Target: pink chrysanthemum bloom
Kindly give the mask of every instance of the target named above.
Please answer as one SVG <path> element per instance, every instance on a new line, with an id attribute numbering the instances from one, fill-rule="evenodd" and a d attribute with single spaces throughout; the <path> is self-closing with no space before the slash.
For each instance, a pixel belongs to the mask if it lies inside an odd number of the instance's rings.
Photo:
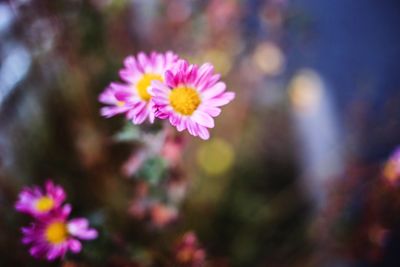
<path id="1" fill-rule="evenodd" d="M 226 87 L 225 83 L 219 81 L 220 75 L 214 73 L 213 65 L 206 63 L 199 67 L 196 65 L 189 65 L 185 60 L 180 60 L 176 68 L 166 72 L 165 77 L 165 83 L 157 81 L 153 81 L 150 93 L 154 102 L 155 116 L 161 119 L 169 119 L 170 123 L 180 131 L 187 129 L 191 135 L 200 137 L 205 140 L 209 138 L 209 132 L 207 128 L 214 128 L 214 117 L 218 116 L 221 111 L 220 107 L 227 104 L 234 99 L 235 94 L 232 92 L 226 92 Z"/>
<path id="2" fill-rule="evenodd" d="M 67 219 L 71 211 L 70 205 L 65 205 L 52 215 L 43 220 L 38 220 L 29 227 L 21 228 L 24 236 L 22 240 L 23 244 L 31 245 L 29 252 L 34 258 L 44 258 L 50 261 L 54 260 L 58 258 L 63 258 L 68 251 L 75 253 L 79 253 L 83 247 L 79 240 L 88 240 L 95 239 L 98 234 L 96 230 L 89 227 L 88 219 L 83 218 L 79 218 L 68 220 Z"/>
<path id="3" fill-rule="evenodd" d="M 117 94 L 122 92 L 122 91 L 126 90 L 125 85 L 117 83 L 111 83 L 99 96 L 99 101 L 102 103 L 108 105 L 106 106 L 101 108 L 100 112 L 103 117 L 109 118 L 119 114 L 123 114 L 129 112 L 127 111 L 131 110 L 132 106 L 125 102 L 117 99 Z"/>
<path id="4" fill-rule="evenodd" d="M 165 82 L 165 72 L 173 67 L 176 63 L 178 59 L 178 56 L 171 52 L 161 53 L 152 52 L 149 56 L 144 53 L 139 53 L 136 58 L 132 56 L 128 56 L 124 61 L 124 67 L 120 72 L 120 76 L 127 84 L 119 86 L 122 90 L 116 95 L 119 101 L 130 106 L 130 110 L 127 114 L 128 119 L 131 119 L 134 124 L 141 124 L 147 117 L 152 124 L 155 118 L 152 107 L 151 95 L 149 93 L 149 89 L 152 81 L 156 81 Z"/>
<path id="5" fill-rule="evenodd" d="M 50 212 L 60 207 L 64 201 L 66 197 L 66 195 L 62 187 L 55 184 L 50 180 L 45 183 L 45 190 L 43 191 L 40 187 L 36 186 L 29 188 L 24 188 L 19 195 L 19 198 L 15 205 L 17 211 L 29 214 L 35 217 L 40 217 L 46 215 Z"/>

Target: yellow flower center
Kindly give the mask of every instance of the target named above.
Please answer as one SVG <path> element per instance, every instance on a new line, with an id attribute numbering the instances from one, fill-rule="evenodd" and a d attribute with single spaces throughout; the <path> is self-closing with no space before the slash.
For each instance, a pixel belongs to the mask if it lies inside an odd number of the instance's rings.
<path id="1" fill-rule="evenodd" d="M 172 107 L 173 107 L 175 111 L 183 115 L 191 115 L 197 108 L 201 102 L 201 101 L 200 97 L 198 93 L 195 89 L 188 87 L 179 87 L 172 90 L 169 96 L 170 103 Z"/>
<path id="2" fill-rule="evenodd" d="M 68 235 L 67 227 L 65 223 L 63 222 L 54 222 L 50 224 L 46 227 L 45 233 L 45 237 L 48 242 L 52 244 L 58 244 L 65 241 L 67 239 Z"/>
<path id="3" fill-rule="evenodd" d="M 44 196 L 35 201 L 35 206 L 36 210 L 40 212 L 46 212 L 50 210 L 54 207 L 54 200 L 51 198 L 47 196 Z"/>
<path id="4" fill-rule="evenodd" d="M 148 92 L 148 88 L 153 80 L 163 81 L 162 75 L 150 73 L 147 73 L 142 76 L 142 77 L 138 82 L 136 88 L 137 86 L 137 90 L 138 94 L 142 100 L 147 101 L 151 100 L 151 96 Z"/>

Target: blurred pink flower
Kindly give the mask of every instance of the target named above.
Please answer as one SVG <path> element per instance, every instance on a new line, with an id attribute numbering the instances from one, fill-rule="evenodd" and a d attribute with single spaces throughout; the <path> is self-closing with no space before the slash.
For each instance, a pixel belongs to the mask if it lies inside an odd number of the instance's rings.
<path id="1" fill-rule="evenodd" d="M 192 267 L 196 267 L 203 266 L 205 263 L 206 252 L 199 246 L 197 238 L 194 232 L 186 232 L 176 247 L 176 251 L 175 256 L 177 262 L 183 266 Z"/>
<path id="2" fill-rule="evenodd" d="M 240 8 L 238 5 L 237 1 L 227 1 L 211 0 L 208 5 L 206 15 L 210 26 L 210 30 L 218 32 L 222 30 L 227 30 L 232 29 L 232 24 L 237 23 L 237 19 L 239 18 L 239 14 Z"/>
<path id="3" fill-rule="evenodd" d="M 234 99 L 235 94 L 232 92 L 225 92 L 227 86 L 222 82 L 218 82 L 220 78 L 220 74 L 213 74 L 214 70 L 213 65 L 206 63 L 199 67 L 196 65 L 189 65 L 185 60 L 180 60 L 175 69 L 167 71 L 165 75 L 165 83 L 156 80 L 152 82 L 150 90 L 154 104 L 155 116 L 161 119 L 169 119 L 170 123 L 180 131 L 187 129 L 191 135 L 198 136 L 204 140 L 209 139 L 209 133 L 208 128 L 214 128 L 214 117 L 218 116 L 222 110 L 219 107 L 227 104 Z"/>
<path id="4" fill-rule="evenodd" d="M 370 226 L 368 233 L 369 238 L 372 243 L 380 247 L 382 247 L 384 246 L 390 232 L 389 230 L 378 224 L 373 224 L 375 225 Z"/>
<path id="5" fill-rule="evenodd" d="M 153 225 L 159 228 L 161 228 L 171 223 L 176 220 L 178 216 L 178 212 L 176 208 L 174 207 L 168 206 L 164 204 L 160 203 L 155 203 L 151 206 L 150 211 L 150 213 L 151 221 Z"/>
<path id="6" fill-rule="evenodd" d="M 185 143 L 182 136 L 175 135 L 172 131 L 167 131 L 167 135 L 166 135 L 164 144 L 163 145 L 161 153 L 162 155 L 166 160 L 170 166 L 176 166 L 181 159 L 182 157 L 183 150 Z"/>
<path id="7" fill-rule="evenodd" d="M 152 108 L 151 96 L 149 93 L 149 88 L 152 81 L 165 82 L 165 72 L 173 67 L 179 57 L 171 52 L 161 53 L 153 52 L 148 55 L 142 52 L 137 55 L 137 57 L 129 56 L 124 60 L 124 68 L 120 72 L 120 77 L 128 84 L 119 85 L 119 90 L 116 95 L 116 98 L 123 103 L 129 106 L 129 110 L 127 114 L 128 119 L 131 119 L 134 124 L 141 124 L 147 117 L 151 123 L 154 121 L 154 114 Z"/>
<path id="8" fill-rule="evenodd" d="M 383 175 L 386 181 L 391 185 L 395 186 L 399 185 L 400 181 L 400 147 L 398 147 L 392 154 L 386 163 L 386 164 L 383 171 Z"/>
<path id="9" fill-rule="evenodd" d="M 175 179 L 177 180 L 172 180 L 168 181 L 167 186 L 166 188 L 168 197 L 172 203 L 176 203 L 177 204 L 181 202 L 182 202 L 186 195 L 188 188 L 188 181 L 185 179 Z"/>
<path id="10" fill-rule="evenodd" d="M 67 219 L 71 211 L 71 205 L 65 205 L 50 216 L 43 220 L 37 221 L 31 224 L 31 226 L 22 228 L 23 236 L 22 243 L 31 245 L 29 252 L 33 257 L 40 258 L 44 258 L 50 261 L 54 260 L 57 258 L 63 258 L 68 251 L 75 253 L 79 253 L 83 247 L 79 240 L 88 240 L 95 239 L 98 234 L 96 230 L 89 228 L 87 219 L 83 218 L 79 218 L 68 220 Z"/>
<path id="11" fill-rule="evenodd" d="M 65 200 L 66 199 L 66 195 L 62 187 L 54 184 L 51 180 L 47 180 L 45 184 L 45 190 L 43 190 L 39 187 L 35 186 L 31 188 L 24 188 L 19 195 L 19 198 L 15 205 L 16 210 L 20 212 L 29 214 L 34 217 L 39 217 L 44 216 L 48 214 L 52 211 L 60 207 Z"/>
<path id="12" fill-rule="evenodd" d="M 99 102 L 100 102 L 107 105 L 107 106 L 101 108 L 100 113 L 103 117 L 109 118 L 119 114 L 124 114 L 128 112 L 128 111 L 132 109 L 132 106 L 124 101 L 122 101 L 118 100 L 116 96 L 118 92 L 120 92 L 125 89 L 125 85 L 118 83 L 112 82 L 99 96 Z"/>
<path id="13" fill-rule="evenodd" d="M 149 207 L 149 201 L 145 198 L 136 198 L 131 202 L 129 206 L 128 213 L 133 217 L 140 220 L 144 219 L 146 217 Z"/>
<path id="14" fill-rule="evenodd" d="M 122 172 L 125 176 L 129 177 L 133 175 L 137 172 L 148 157 L 148 153 L 143 149 L 140 148 L 138 151 L 134 151 L 130 156 L 126 162 L 122 165 Z"/>
<path id="15" fill-rule="evenodd" d="M 128 213 L 132 216 L 137 219 L 143 219 L 146 217 L 151 203 L 147 196 L 148 196 L 149 188 L 148 184 L 145 182 L 140 181 L 136 184 L 135 189 L 135 195 L 129 206 Z"/>

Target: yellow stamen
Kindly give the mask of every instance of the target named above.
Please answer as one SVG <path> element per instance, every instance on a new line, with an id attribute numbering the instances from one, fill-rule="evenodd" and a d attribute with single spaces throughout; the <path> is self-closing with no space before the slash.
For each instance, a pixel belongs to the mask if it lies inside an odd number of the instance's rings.
<path id="1" fill-rule="evenodd" d="M 138 94 L 142 100 L 147 101 L 151 100 L 151 96 L 148 92 L 148 88 L 153 80 L 163 81 L 162 75 L 150 73 L 147 73 L 143 75 L 143 76 L 136 85 Z"/>
<path id="2" fill-rule="evenodd" d="M 46 212 L 50 210 L 54 207 L 54 200 L 51 198 L 47 196 L 44 196 L 35 201 L 35 205 L 34 205 L 37 211 L 42 212 Z"/>
<path id="3" fill-rule="evenodd" d="M 54 222 L 50 224 L 46 227 L 45 233 L 45 237 L 48 242 L 52 244 L 58 244 L 65 241 L 67 239 L 68 235 L 67 227 L 65 223 L 63 222 Z"/>
<path id="4" fill-rule="evenodd" d="M 179 87 L 172 90 L 169 96 L 170 103 L 174 110 L 183 115 L 191 115 L 197 108 L 201 102 L 201 101 L 200 97 L 198 93 L 195 89 L 188 87 Z"/>

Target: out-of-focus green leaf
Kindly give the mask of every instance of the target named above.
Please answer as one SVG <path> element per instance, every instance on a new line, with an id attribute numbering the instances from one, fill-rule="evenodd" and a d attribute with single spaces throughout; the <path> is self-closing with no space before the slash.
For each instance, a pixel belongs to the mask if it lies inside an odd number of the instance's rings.
<path id="1" fill-rule="evenodd" d="M 122 130 L 113 136 L 113 139 L 118 142 L 135 142 L 140 140 L 140 131 L 138 127 L 129 122 L 130 123 L 126 123 Z"/>
<path id="2" fill-rule="evenodd" d="M 157 156 L 150 158 L 146 161 L 138 172 L 138 177 L 150 183 L 151 184 L 157 184 L 161 181 L 164 176 L 167 164 L 163 158 L 158 156 Z"/>

